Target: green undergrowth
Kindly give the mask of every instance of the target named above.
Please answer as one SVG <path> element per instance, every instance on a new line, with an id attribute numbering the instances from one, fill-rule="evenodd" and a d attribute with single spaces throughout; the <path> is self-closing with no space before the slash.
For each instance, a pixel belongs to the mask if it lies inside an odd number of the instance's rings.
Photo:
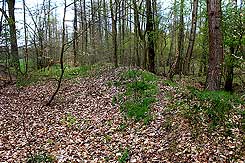
<path id="1" fill-rule="evenodd" d="M 18 77 L 17 84 L 17 86 L 23 86 L 32 85 L 40 81 L 53 80 L 51 79 L 58 80 L 61 74 L 60 65 L 53 65 L 52 67 L 40 70 L 36 70 L 29 73 L 25 77 L 25 75 Z M 96 64 L 94 65 L 86 65 L 78 67 L 65 66 L 65 70 L 64 74 L 63 79 L 71 79 L 79 77 L 83 77 L 96 75 L 104 68 L 108 67 L 111 65 L 101 64 Z"/>
<path id="2" fill-rule="evenodd" d="M 61 118 L 61 123 L 68 127 L 69 128 L 70 128 L 76 125 L 77 123 L 78 125 L 78 121 L 76 117 L 70 113 L 67 113 L 65 117 L 62 119 Z"/>
<path id="3" fill-rule="evenodd" d="M 238 96 L 224 91 L 203 91 L 196 89 L 193 87 L 187 87 L 184 91 L 184 89 L 171 97 L 170 108 L 178 110 L 183 117 L 188 119 L 192 126 L 197 130 L 203 129 L 212 132 L 217 129 L 221 129 L 227 137 L 232 135 L 231 128 L 238 128 L 242 129 L 244 126 L 243 122 L 245 117 L 244 105 L 244 101 Z"/>
<path id="4" fill-rule="evenodd" d="M 123 149 L 121 146 L 119 151 L 121 154 L 118 158 L 118 162 L 121 163 L 127 163 L 129 160 L 129 149 L 127 148 Z"/>
<path id="5" fill-rule="evenodd" d="M 129 70 L 120 74 L 120 81 L 114 82 L 115 86 L 123 88 L 124 92 L 122 92 L 113 98 L 112 102 L 115 103 L 119 103 L 121 112 L 125 115 L 125 118 L 129 118 L 133 119 L 137 121 L 143 120 L 146 124 L 150 121 L 152 117 L 150 112 L 150 108 L 153 103 L 158 99 L 156 99 L 156 95 L 158 92 L 158 88 L 156 83 L 159 79 L 153 74 L 145 71 L 139 70 Z"/>
<path id="6" fill-rule="evenodd" d="M 28 157 L 27 162 L 28 163 L 52 163 L 56 162 L 56 158 L 48 153 L 46 152 L 40 152 L 36 154 Z"/>

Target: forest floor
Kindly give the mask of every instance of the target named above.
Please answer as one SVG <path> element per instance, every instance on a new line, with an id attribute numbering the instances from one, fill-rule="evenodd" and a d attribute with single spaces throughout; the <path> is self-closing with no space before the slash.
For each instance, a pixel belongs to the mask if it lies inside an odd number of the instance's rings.
<path id="1" fill-rule="evenodd" d="M 99 76 L 78 78 L 63 81 L 62 86 L 59 92 L 51 106 L 44 106 L 56 88 L 56 81 L 44 81 L 31 86 L 17 87 L 13 85 L 0 89 L 0 162 L 22 162 L 42 160 L 44 162 L 113 162 L 245 162 L 245 140 L 244 131 L 237 126 L 230 128 L 228 135 L 224 133 L 224 128 L 215 129 L 210 132 L 207 130 L 207 126 L 193 123 L 181 113 L 181 106 L 170 104 L 186 97 L 181 89 L 185 86 L 176 86 L 162 82 L 163 79 L 157 83 L 159 90 L 157 96 L 157 100 L 151 107 L 152 120 L 147 124 L 142 121 L 135 121 L 132 119 L 125 119 L 120 110 L 119 104 L 111 102 L 113 98 L 124 89 L 109 83 L 112 81 L 116 81 L 120 80 L 120 74 L 128 68 L 125 68 L 104 70 Z M 236 114 L 232 114 L 231 118 L 239 125 L 242 117 Z M 244 111 L 244 105 L 240 105 L 236 107 Z M 172 93 L 174 98 L 171 100 L 167 94 Z"/>

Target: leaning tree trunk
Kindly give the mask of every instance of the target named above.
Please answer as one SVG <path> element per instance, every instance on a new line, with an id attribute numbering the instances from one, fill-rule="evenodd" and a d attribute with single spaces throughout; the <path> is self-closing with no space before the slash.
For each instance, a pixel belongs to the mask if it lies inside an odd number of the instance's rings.
<path id="1" fill-rule="evenodd" d="M 206 82 L 206 89 L 209 90 L 220 90 L 222 72 L 223 56 L 223 43 L 221 25 L 221 0 L 207 0 L 208 21 L 209 33 L 209 57 L 208 70 Z"/>
<path id="2" fill-rule="evenodd" d="M 174 76 L 177 72 L 181 77 L 182 65 L 183 52 L 184 46 L 184 14 L 184 0 L 181 0 L 180 11 L 180 22 L 179 26 L 178 41 L 176 50 L 174 60 L 171 66 L 169 71 L 168 78 L 172 81 Z M 174 7 L 176 7 L 176 0 L 174 2 Z"/>
<path id="3" fill-rule="evenodd" d="M 54 99 L 54 98 L 58 92 L 61 86 L 62 79 L 64 74 L 64 64 L 63 60 L 65 49 L 65 22 L 66 8 L 67 8 L 66 4 L 66 0 L 65 0 L 65 4 L 63 5 L 65 5 L 64 9 L 62 27 L 62 44 L 60 56 L 60 65 L 61 73 L 58 81 L 58 85 L 54 93 L 53 94 L 50 98 L 46 105 L 47 106 L 49 106 L 51 104 Z"/>
<path id="4" fill-rule="evenodd" d="M 197 18 L 198 4 L 198 0 L 193 0 L 193 6 L 192 17 L 192 21 L 190 35 L 189 42 L 186 55 L 185 58 L 185 65 L 183 66 L 184 68 L 184 74 L 188 74 L 190 70 L 190 62 L 192 55 L 194 45 L 196 34 Z"/>

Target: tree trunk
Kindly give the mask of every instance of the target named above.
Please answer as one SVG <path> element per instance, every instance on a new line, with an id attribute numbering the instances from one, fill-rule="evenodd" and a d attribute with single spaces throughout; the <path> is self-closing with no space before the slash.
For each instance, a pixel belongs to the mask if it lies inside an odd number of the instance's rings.
<path id="1" fill-rule="evenodd" d="M 153 73 L 155 73 L 155 59 L 154 42 L 154 24 L 152 8 L 152 4 L 151 0 L 146 0 L 146 14 L 147 20 L 146 25 L 146 29 L 148 41 L 148 53 L 149 65 L 148 70 Z"/>
<path id="2" fill-rule="evenodd" d="M 24 50 L 25 58 L 25 74 L 27 74 L 28 70 L 28 47 L 27 32 L 26 17 L 26 5 L 25 7 L 26 3 L 25 5 L 25 0 L 23 0 L 23 10 L 24 14 L 23 12 L 24 22 L 24 38 L 25 42 L 24 40 L 25 44 L 25 52 Z"/>
<path id="3" fill-rule="evenodd" d="M 190 70 L 190 62 L 192 55 L 194 45 L 195 41 L 196 34 L 197 18 L 198 4 L 198 0 L 193 0 L 193 5 L 192 18 L 191 29 L 190 33 L 189 42 L 186 55 L 185 57 L 184 74 L 188 74 Z"/>
<path id="4" fill-rule="evenodd" d="M 66 4 L 66 0 L 65 0 L 65 4 L 63 16 L 62 29 L 62 44 L 60 56 L 60 65 L 61 73 L 58 81 L 58 85 L 55 91 L 51 97 L 50 98 L 46 105 L 47 106 L 49 106 L 52 102 L 54 99 L 54 98 L 58 92 L 61 86 L 62 79 L 64 74 L 64 65 L 63 60 L 65 49 L 65 38 L 66 40 L 65 35 L 65 22 L 66 8 L 67 8 Z"/>
<path id="5" fill-rule="evenodd" d="M 177 58 L 177 62 L 175 68 L 175 73 L 179 73 L 177 74 L 181 75 L 183 67 L 183 60 L 184 44 L 184 0 L 181 0 L 180 9 L 180 22 L 179 26 L 178 43 L 178 50 L 179 54 Z"/>
<path id="6" fill-rule="evenodd" d="M 125 53 L 125 48 L 124 44 L 125 38 L 125 1 L 122 1 L 122 15 L 121 16 L 122 22 L 121 27 L 122 25 L 121 32 L 121 40 L 122 38 L 121 43 L 122 43 L 121 48 L 122 48 L 121 51 L 121 55 L 125 56 L 124 51 Z M 132 62 L 129 60 L 128 60 L 128 62 Z M 131 56 L 131 52 L 129 55 Z M 131 59 L 131 57 L 128 58 Z M 130 63 L 126 63 L 128 64 Z"/>
<path id="7" fill-rule="evenodd" d="M 145 68 L 146 70 L 147 64 L 147 51 L 146 46 L 145 33 L 141 30 L 140 21 L 139 14 L 140 16 L 139 9 L 140 8 L 141 8 L 142 3 L 140 3 L 139 8 L 136 1 L 134 0 L 133 1 L 134 15 L 135 27 L 137 30 L 137 34 L 140 39 L 139 41 L 138 39 L 138 45 L 140 40 L 143 42 L 143 68 Z"/>
<path id="8" fill-rule="evenodd" d="M 84 39 L 83 39 L 85 43 L 84 44 L 84 49 L 83 47 L 84 50 L 85 55 L 86 54 L 88 50 L 88 34 L 87 29 L 88 31 L 87 27 L 88 29 L 87 18 L 86 12 L 87 14 L 86 9 L 86 0 L 83 0 L 83 10 L 84 14 L 82 15 L 84 15 L 83 19 L 84 17 L 83 21 L 84 25 L 84 30 L 83 28 L 84 34 Z"/>
<path id="9" fill-rule="evenodd" d="M 73 27 L 73 53 L 74 57 L 73 64 L 75 66 L 77 66 L 77 59 L 78 43 L 78 30 L 77 25 L 78 27 L 77 22 L 77 9 L 76 0 L 74 0 L 74 20 L 73 24 L 74 22 Z"/>
<path id="10" fill-rule="evenodd" d="M 229 57 L 226 64 L 225 63 L 226 69 L 225 86 L 224 85 L 225 90 L 231 92 L 233 89 L 233 84 L 234 68 L 234 56 L 232 55 L 236 55 L 237 51 L 239 47 L 239 46 L 240 45 L 236 46 L 237 49 L 235 50 L 235 46 L 233 45 L 231 45 L 230 48 L 230 53 L 228 57 Z M 232 0 L 235 11 L 236 15 L 237 13 L 237 0 Z M 240 41 L 238 42 L 240 42 L 242 38 L 242 34 L 240 37 Z"/>
<path id="11" fill-rule="evenodd" d="M 220 90 L 222 72 L 223 56 L 223 43 L 221 25 L 221 0 L 207 0 L 208 21 L 209 33 L 209 57 L 208 70 L 206 82 L 206 89 L 209 90 Z"/>
<path id="12" fill-rule="evenodd" d="M 115 3 L 114 1 L 115 5 L 113 10 L 113 4 L 112 0 L 110 0 L 111 17 L 112 25 L 112 37 L 113 51 L 114 61 L 114 65 L 117 69 L 118 65 L 118 61 L 117 48 L 117 5 L 116 1 L 118 0 L 115 0 Z"/>
<path id="13" fill-rule="evenodd" d="M 182 62 L 183 58 L 184 42 L 184 10 L 184 0 L 181 0 L 180 9 L 180 22 L 179 26 L 178 41 L 176 50 L 174 60 L 171 66 L 170 67 L 168 78 L 171 80 L 172 80 L 175 74 L 178 73 L 180 76 L 181 78 L 182 66 L 183 66 Z M 175 7 L 176 5 L 176 0 L 174 3 Z"/>
<path id="14" fill-rule="evenodd" d="M 229 61 L 228 62 L 230 63 L 227 63 L 226 68 L 226 74 L 225 85 L 224 87 L 226 91 L 230 91 L 231 92 L 233 90 L 232 87 L 234 72 L 234 60 L 233 62 L 234 56 L 233 58 L 232 54 L 235 54 L 235 49 L 234 47 L 230 47 L 230 52 L 231 54 L 229 59 L 231 60 Z"/>
<path id="15" fill-rule="evenodd" d="M 17 40 L 16 33 L 15 16 L 14 12 L 15 6 L 15 0 L 7 0 L 8 5 L 9 19 L 8 21 L 10 29 L 10 37 L 11 51 L 13 59 L 13 64 L 15 68 L 17 75 L 20 73 L 20 66 L 18 50 Z"/>
<path id="16" fill-rule="evenodd" d="M 175 49 L 176 51 L 176 28 L 177 24 L 176 26 L 177 17 L 176 10 L 177 10 L 176 5 L 176 0 L 174 0 L 173 17 L 172 27 L 171 36 L 171 40 L 169 52 L 167 61 L 167 65 L 171 68 L 171 67 L 173 64 L 174 56 L 172 55 L 176 53 Z"/>

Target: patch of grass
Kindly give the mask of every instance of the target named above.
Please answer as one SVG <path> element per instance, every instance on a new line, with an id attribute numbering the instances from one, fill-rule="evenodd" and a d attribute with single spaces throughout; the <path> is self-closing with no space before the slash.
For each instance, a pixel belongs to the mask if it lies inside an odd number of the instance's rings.
<path id="1" fill-rule="evenodd" d="M 105 143 L 109 143 L 112 139 L 113 138 L 109 135 L 104 135 L 104 139 Z"/>
<path id="2" fill-rule="evenodd" d="M 149 83 L 145 81 L 136 81 L 134 82 L 128 83 L 127 86 L 127 90 L 126 94 L 128 95 L 132 95 L 136 98 L 141 96 L 144 97 L 151 97 L 153 95 L 157 94 L 157 86 L 155 84 Z"/>
<path id="3" fill-rule="evenodd" d="M 64 78 L 69 79 L 76 77 L 79 77 L 77 76 L 81 77 L 87 75 L 87 73 L 90 69 L 91 71 L 91 66 L 83 66 L 79 67 L 67 67 L 64 74 Z"/>
<path id="4" fill-rule="evenodd" d="M 33 156 L 29 156 L 27 160 L 27 163 L 52 163 L 56 162 L 56 158 L 53 156 L 45 152 L 41 152 L 41 153 L 36 154 Z"/>
<path id="5" fill-rule="evenodd" d="M 143 120 L 146 124 L 151 120 L 150 107 L 155 101 L 156 103 L 156 97 L 155 97 L 158 92 L 158 88 L 156 84 L 156 83 L 158 79 L 154 74 L 144 71 L 138 70 L 129 70 L 123 73 L 122 72 L 120 82 L 121 80 L 121 86 L 126 90 L 125 92 L 118 95 L 112 99 L 112 103 L 115 104 L 115 103 L 119 103 L 121 112 L 125 114 L 126 119 L 127 117 L 133 119 L 137 121 Z"/>
<path id="6" fill-rule="evenodd" d="M 170 80 L 163 80 L 163 85 L 174 87 L 177 87 L 178 85 L 178 84 Z"/>
<path id="7" fill-rule="evenodd" d="M 182 113 L 185 117 L 189 119 L 192 124 L 201 124 L 203 123 L 208 125 L 210 132 L 218 127 L 224 127 L 225 131 L 227 135 L 230 135 L 230 131 L 229 131 L 233 124 L 229 122 L 230 116 L 231 118 L 231 113 L 235 107 L 237 105 L 244 104 L 244 102 L 240 100 L 237 96 L 223 91 L 200 91 L 195 89 L 191 87 L 188 87 L 189 93 L 189 95 L 186 95 L 187 99 L 186 101 L 181 101 L 180 105 L 179 105 L 182 111 Z"/>
<path id="8" fill-rule="evenodd" d="M 70 113 L 68 113 L 61 121 L 61 123 L 65 124 L 65 125 L 69 127 L 67 128 L 70 128 L 78 123 L 77 120 L 77 118 L 73 115 Z"/>
<path id="9" fill-rule="evenodd" d="M 125 112 L 127 116 L 131 118 L 135 118 L 136 121 L 138 121 L 142 119 L 149 119 L 150 113 L 149 115 L 150 109 L 150 105 L 157 100 L 154 98 L 142 98 L 142 99 L 135 101 L 131 101 L 129 100 L 124 103 L 121 107 L 121 111 Z"/>
<path id="10" fill-rule="evenodd" d="M 125 131 L 127 127 L 128 126 L 124 123 L 120 123 L 118 127 L 118 130 L 121 131 Z"/>
<path id="11" fill-rule="evenodd" d="M 129 70 L 127 71 L 122 73 L 121 76 L 121 80 L 130 80 L 134 79 L 138 80 L 142 80 L 146 82 L 154 82 L 158 80 L 158 77 L 155 75 L 149 72 L 140 70 Z"/>
<path id="12" fill-rule="evenodd" d="M 59 78 L 61 73 L 60 66 L 58 65 L 54 65 L 48 69 L 42 70 L 37 70 L 30 72 L 29 73 L 27 76 L 22 76 L 18 77 L 17 82 L 17 86 L 25 86 L 34 84 L 38 82 L 38 81 L 42 81 L 52 79 L 57 79 Z M 92 66 L 88 66 L 74 67 L 65 66 L 65 70 L 63 78 L 66 79 L 70 79 L 78 77 L 83 77 L 89 75 L 92 70 L 93 70 Z"/>
<path id="13" fill-rule="evenodd" d="M 128 162 L 129 158 L 129 149 L 127 148 L 123 149 L 120 149 L 120 152 L 122 152 L 122 155 L 118 158 L 118 162 L 120 163 L 124 163 Z"/>

